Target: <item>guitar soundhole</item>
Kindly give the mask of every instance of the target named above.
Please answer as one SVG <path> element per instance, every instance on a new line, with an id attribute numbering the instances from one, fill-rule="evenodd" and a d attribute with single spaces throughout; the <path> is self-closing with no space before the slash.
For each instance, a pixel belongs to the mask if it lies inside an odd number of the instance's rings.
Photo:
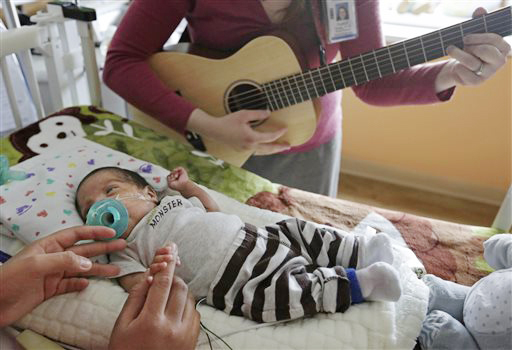
<path id="1" fill-rule="evenodd" d="M 265 94 L 257 84 L 252 82 L 243 82 L 232 86 L 228 91 L 226 103 L 226 109 L 230 113 L 245 109 L 248 110 L 265 110 L 269 108 L 267 99 Z M 262 124 L 265 121 L 258 120 L 250 123 L 254 127 Z"/>

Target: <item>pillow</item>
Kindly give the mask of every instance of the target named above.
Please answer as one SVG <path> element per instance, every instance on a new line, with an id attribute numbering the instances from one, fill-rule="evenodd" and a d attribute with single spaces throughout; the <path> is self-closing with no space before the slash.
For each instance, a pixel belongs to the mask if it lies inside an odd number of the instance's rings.
<path id="1" fill-rule="evenodd" d="M 72 138 L 85 138 L 110 148 L 163 167 L 167 169 L 171 169 L 178 165 L 184 166 L 188 171 L 190 178 L 196 182 L 209 188 L 223 193 L 242 202 L 262 191 L 268 191 L 277 193 L 277 185 L 273 184 L 268 180 L 245 170 L 228 164 L 206 153 L 197 151 L 153 130 L 94 106 L 77 106 L 67 108 L 55 113 L 50 116 L 10 134 L 8 139 L 0 139 L 0 151 L 9 158 L 10 164 L 15 164 L 39 155 L 43 155 L 58 149 L 62 150 L 65 142 Z"/>
<path id="2" fill-rule="evenodd" d="M 124 153 L 119 152 L 82 138 L 72 138 L 59 148 L 27 160 L 11 168 L 24 171 L 29 175 L 27 179 L 20 181 L 12 181 L 0 187 L 0 221 L 3 225 L 3 231 L 9 233 L 9 231 L 24 242 L 28 243 L 52 233 L 65 228 L 84 224 L 75 207 L 75 191 L 81 180 L 92 170 L 105 166 L 117 166 L 135 171 L 145 178 L 158 192 L 167 187 L 165 178 L 169 171 L 161 167 L 142 161 Z"/>

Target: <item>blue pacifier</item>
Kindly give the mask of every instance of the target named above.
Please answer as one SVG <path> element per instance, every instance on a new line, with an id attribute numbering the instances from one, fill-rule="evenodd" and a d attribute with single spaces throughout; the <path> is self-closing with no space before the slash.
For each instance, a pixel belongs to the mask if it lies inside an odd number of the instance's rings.
<path id="1" fill-rule="evenodd" d="M 10 181 L 11 180 L 16 180 L 18 181 L 23 180 L 27 178 L 27 176 L 25 172 L 21 171 L 10 170 L 9 167 L 9 163 L 7 157 L 3 155 L 0 155 L 0 185 L 2 185 Z"/>
<path id="2" fill-rule="evenodd" d="M 104 199 L 93 204 L 87 214 L 86 225 L 97 226 L 105 226 L 113 229 L 117 232 L 114 237 L 106 239 L 104 240 L 111 240 L 119 238 L 124 234 L 128 226 L 128 219 L 129 217 L 127 209 L 121 201 L 113 199 Z"/>

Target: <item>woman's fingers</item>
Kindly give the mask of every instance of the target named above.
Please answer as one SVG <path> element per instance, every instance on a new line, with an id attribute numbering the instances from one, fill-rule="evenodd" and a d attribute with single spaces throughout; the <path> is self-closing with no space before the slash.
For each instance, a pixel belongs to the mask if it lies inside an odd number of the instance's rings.
<path id="1" fill-rule="evenodd" d="M 33 267 L 36 272 L 42 275 L 47 275 L 54 274 L 56 271 L 64 273 L 68 275 L 74 275 L 90 271 L 93 265 L 89 259 L 80 256 L 70 251 L 63 252 L 51 253 L 34 257 L 34 265 Z"/>
<path id="2" fill-rule="evenodd" d="M 478 70 L 482 61 L 473 55 L 469 53 L 454 46 L 450 46 L 447 48 L 447 52 L 450 56 L 454 58 L 471 71 L 475 71 Z"/>
<path id="3" fill-rule="evenodd" d="M 506 63 L 506 58 L 495 46 L 482 44 L 483 45 L 476 45 L 465 47 L 465 52 L 470 54 L 477 58 L 480 62 L 492 67 L 495 70 L 502 66 Z"/>
<path id="4" fill-rule="evenodd" d="M 50 245 L 52 241 L 58 244 L 63 248 L 67 248 L 73 246 L 77 242 L 81 240 L 91 240 L 104 239 L 111 238 L 115 236 L 115 230 L 102 226 L 74 226 L 76 227 L 67 228 L 45 238 Z"/>
<path id="5" fill-rule="evenodd" d="M 255 152 L 253 153 L 256 155 L 268 155 L 277 153 L 285 151 L 289 149 L 290 149 L 290 145 L 287 143 L 279 143 L 275 142 L 277 143 L 267 143 L 259 144 L 256 148 Z"/>
<path id="6" fill-rule="evenodd" d="M 146 297 L 150 286 L 147 279 L 147 273 L 145 277 L 132 288 L 127 299 L 119 316 L 116 323 L 121 323 L 126 324 L 137 318 L 144 306 L 146 301 Z"/>
<path id="7" fill-rule="evenodd" d="M 168 301 L 169 296 L 172 286 L 176 262 L 174 259 L 167 263 L 167 266 L 163 270 L 155 274 L 149 290 L 146 303 L 143 309 L 152 314 L 163 314 Z M 173 244 L 172 249 L 175 256 L 177 255 L 177 248 L 175 244 Z"/>
<path id="8" fill-rule="evenodd" d="M 75 273 L 66 273 L 66 276 L 90 276 L 111 277 L 115 276 L 120 273 L 120 269 L 118 266 L 109 264 L 102 264 L 94 263 L 91 268 L 91 269 L 85 272 Z"/>
<path id="9" fill-rule="evenodd" d="M 56 290 L 55 295 L 65 294 L 66 293 L 77 292 L 81 291 L 87 287 L 89 283 L 88 279 L 82 278 L 78 278 L 75 277 L 71 278 L 65 278 L 61 280 L 60 281 L 58 285 Z"/>
<path id="10" fill-rule="evenodd" d="M 86 257 L 92 257 L 105 254 L 112 252 L 121 250 L 126 248 L 126 241 L 122 239 L 112 240 L 114 241 L 102 242 L 97 242 L 78 245 L 69 248 L 66 250 L 72 251 L 78 255 Z"/>
<path id="11" fill-rule="evenodd" d="M 477 85 L 482 83 L 485 79 L 482 75 L 478 75 L 472 70 L 460 64 L 459 64 L 454 67 L 454 78 L 459 85 Z"/>
<path id="12" fill-rule="evenodd" d="M 166 308 L 166 314 L 172 322 L 177 322 L 181 323 L 184 315 L 185 310 L 188 300 L 188 288 L 186 284 L 181 278 L 175 277 L 172 282 L 172 287 L 170 291 L 169 299 Z"/>
<path id="13" fill-rule="evenodd" d="M 486 14 L 488 12 L 482 7 L 477 7 L 479 8 L 475 9 L 472 15 L 473 18 Z"/>
<path id="14" fill-rule="evenodd" d="M 192 295 L 188 293 L 188 295 L 181 321 L 183 325 L 183 328 L 187 329 L 192 340 L 193 339 L 197 339 L 200 329 L 200 315 L 196 308 L 196 304 L 194 299 Z"/>
<path id="15" fill-rule="evenodd" d="M 199 323 L 200 315 L 198 311 L 196 309 L 196 303 L 192 295 L 190 293 L 187 298 L 187 299 L 182 317 L 182 321 L 185 322 L 191 322 L 190 326 L 192 326 L 197 322 L 198 325 Z M 186 327 L 190 329 L 192 328 L 190 327 Z"/>
<path id="16" fill-rule="evenodd" d="M 490 45 L 496 47 L 500 51 L 502 55 L 506 55 L 510 52 L 511 48 L 510 44 L 507 43 L 500 35 L 493 33 L 482 33 L 480 34 L 470 34 L 464 37 L 463 42 L 464 40 L 464 45 L 470 46 L 479 45 Z"/>
<path id="17" fill-rule="evenodd" d="M 506 63 L 506 55 L 510 50 L 510 46 L 500 36 L 490 33 L 485 34 L 477 34 L 469 35 L 463 39 L 465 44 L 464 51 L 454 46 L 449 46 L 446 52 L 458 62 L 454 67 L 454 78 L 458 84 L 467 85 L 478 85 L 496 73 L 496 71 Z"/>
<path id="18" fill-rule="evenodd" d="M 282 128 L 275 131 L 265 131 L 267 132 L 253 131 L 255 132 L 254 141 L 261 144 L 274 142 L 275 141 L 281 137 L 287 132 L 287 128 Z"/>
<path id="19" fill-rule="evenodd" d="M 268 110 L 242 110 L 238 112 L 242 115 L 242 119 L 244 123 L 254 123 L 258 124 L 262 121 L 267 120 L 270 115 L 270 111 Z"/>

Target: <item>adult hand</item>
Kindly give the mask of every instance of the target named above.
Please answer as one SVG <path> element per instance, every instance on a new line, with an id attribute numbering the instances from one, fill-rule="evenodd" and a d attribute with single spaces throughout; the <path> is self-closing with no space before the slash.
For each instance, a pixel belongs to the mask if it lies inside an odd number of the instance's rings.
<path id="1" fill-rule="evenodd" d="M 133 288 L 117 320 L 112 333 L 109 346 L 110 350 L 127 349 L 194 349 L 198 338 L 200 315 L 195 309 L 194 299 L 188 294 L 187 285 L 179 278 L 174 276 L 177 257 L 177 247 L 173 245 L 166 257 L 151 269 L 155 276 L 150 276 L 148 271 L 146 277 Z"/>
<path id="2" fill-rule="evenodd" d="M 56 295 L 83 290 L 88 284 L 88 280 L 80 276 L 112 276 L 120 272 L 117 266 L 93 263 L 87 258 L 126 248 L 125 240 L 117 240 L 106 242 L 97 242 L 75 246 L 73 245 L 80 240 L 103 239 L 115 236 L 115 231 L 107 227 L 79 226 L 65 229 L 34 242 L 26 247 L 19 253 L 2 266 L 0 266 L 1 283 L 0 306 L 0 327 L 7 325 L 22 317 L 44 301 Z"/>
<path id="3" fill-rule="evenodd" d="M 278 153 L 289 149 L 290 145 L 287 142 L 275 141 L 285 134 L 287 128 L 281 128 L 277 130 L 264 132 L 253 129 L 250 122 L 258 122 L 263 121 L 270 116 L 270 112 L 262 110 L 241 110 L 222 117 L 212 117 L 200 109 L 196 109 L 191 113 L 187 126 L 188 129 L 196 132 L 209 138 L 223 143 L 230 146 L 239 151 L 252 151 L 258 155 L 264 155 Z"/>
<path id="4" fill-rule="evenodd" d="M 492 33 L 484 33 L 480 34 L 470 34 L 464 37 L 464 51 L 454 46 L 449 46 L 446 51 L 453 59 L 443 67 L 436 79 L 436 91 L 440 92 L 455 85 L 478 85 L 492 76 L 506 63 L 507 55 L 511 49 L 510 45 L 499 35 Z M 486 10 L 482 8 L 477 8 L 473 14 L 473 18 L 486 14 Z"/>

